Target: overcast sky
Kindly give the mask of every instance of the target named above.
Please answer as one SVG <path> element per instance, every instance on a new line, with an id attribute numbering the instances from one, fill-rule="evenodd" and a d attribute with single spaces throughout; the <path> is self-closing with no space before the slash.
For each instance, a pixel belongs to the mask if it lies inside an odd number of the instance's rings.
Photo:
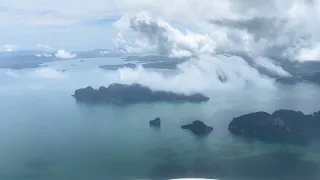
<path id="1" fill-rule="evenodd" d="M 273 55 L 304 60 L 320 58 L 319 32 L 320 0 L 271 0 L 267 1 L 253 0 L 114 0 L 2 0 L 0 6 L 0 46 L 2 50 L 25 49 L 34 49 L 40 44 L 59 49 L 75 50 L 101 48 L 126 45 L 135 50 L 143 48 L 154 47 L 158 53 L 179 56 L 186 56 L 200 52 L 229 51 L 245 51 L 268 56 Z M 135 34 L 140 38 L 134 39 Z"/>

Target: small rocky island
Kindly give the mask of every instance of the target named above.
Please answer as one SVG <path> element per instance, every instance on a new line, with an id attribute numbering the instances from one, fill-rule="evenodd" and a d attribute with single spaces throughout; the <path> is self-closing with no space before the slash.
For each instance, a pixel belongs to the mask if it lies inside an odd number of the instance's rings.
<path id="1" fill-rule="evenodd" d="M 150 121 L 149 124 L 151 127 L 158 127 L 158 129 L 161 125 L 161 119 L 160 118 L 156 118 L 156 119 Z"/>
<path id="2" fill-rule="evenodd" d="M 175 93 L 171 92 L 163 91 L 154 91 L 147 87 L 140 84 L 135 83 L 130 85 L 113 83 L 107 87 L 100 87 L 99 89 L 95 89 L 90 86 L 86 88 L 76 90 L 74 96 L 77 100 L 85 102 L 101 102 L 115 104 L 130 104 L 139 103 L 162 102 L 192 102 L 190 103 L 206 102 L 210 98 L 202 94 L 197 93 L 189 95 Z"/>
<path id="3" fill-rule="evenodd" d="M 206 135 L 210 133 L 213 129 L 212 127 L 208 126 L 201 121 L 197 120 L 195 121 L 191 124 L 184 125 L 180 128 L 185 129 L 187 129 L 194 133 L 195 135 L 200 136 Z"/>
<path id="4" fill-rule="evenodd" d="M 271 114 L 264 112 L 257 112 L 244 115 L 233 119 L 228 128 L 231 133 L 249 138 L 256 139 L 264 142 L 271 143 L 296 144 L 294 145 L 308 145 L 311 139 L 320 137 L 320 113 L 318 112 L 311 114 L 306 115 L 300 111 L 284 110 L 278 110 Z"/>

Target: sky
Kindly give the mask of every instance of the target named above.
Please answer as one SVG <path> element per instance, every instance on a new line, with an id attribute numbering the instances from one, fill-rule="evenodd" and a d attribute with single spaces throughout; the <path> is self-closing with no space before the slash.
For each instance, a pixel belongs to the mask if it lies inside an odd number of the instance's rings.
<path id="1" fill-rule="evenodd" d="M 195 56 L 201 52 L 210 53 L 220 51 L 244 51 L 259 56 L 270 58 L 282 58 L 303 61 L 320 59 L 320 37 L 319 33 L 320 27 L 320 0 L 271 0 L 267 1 L 253 0 L 140 0 L 92 0 L 88 1 L 70 0 L 2 0 L 0 7 L 0 46 L 2 51 L 10 51 L 20 49 L 34 49 L 39 48 L 38 44 L 55 49 L 76 50 L 117 47 L 126 47 L 131 51 L 137 52 L 142 51 L 151 51 L 161 54 L 172 56 Z"/>

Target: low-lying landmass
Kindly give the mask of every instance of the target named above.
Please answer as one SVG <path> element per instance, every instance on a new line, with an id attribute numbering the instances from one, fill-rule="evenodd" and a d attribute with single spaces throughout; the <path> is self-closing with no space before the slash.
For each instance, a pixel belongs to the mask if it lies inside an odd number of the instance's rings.
<path id="1" fill-rule="evenodd" d="M 11 69 L 18 70 L 23 69 L 27 69 L 43 67 L 44 66 L 43 63 L 44 63 L 56 61 L 60 60 L 52 57 L 49 57 L 39 58 L 33 55 L 18 56 L 18 55 L 16 56 L 12 56 L 0 58 L 0 68 Z"/>
<path id="2" fill-rule="evenodd" d="M 162 102 L 190 102 L 194 103 L 199 102 L 205 102 L 209 100 L 209 97 L 199 93 L 192 94 L 188 95 L 170 92 L 164 91 L 156 91 L 152 90 L 148 87 L 135 83 L 130 85 L 113 83 L 107 87 L 102 87 L 95 89 L 91 87 L 83 88 L 76 90 L 74 96 L 77 100 L 85 102 L 99 102 L 115 104 L 130 104 L 139 103 Z"/>
<path id="3" fill-rule="evenodd" d="M 179 66 L 178 65 L 182 63 L 183 62 L 177 61 L 171 61 L 173 62 L 167 61 L 163 61 L 165 62 L 152 62 L 144 64 L 141 65 L 145 68 L 158 69 L 175 69 Z"/>
<path id="4" fill-rule="evenodd" d="M 155 69 L 177 69 L 178 65 L 183 62 L 174 61 L 170 62 L 169 61 L 166 61 L 162 62 L 148 62 L 143 64 L 138 64 L 128 63 L 124 64 L 110 65 L 102 65 L 98 67 L 105 70 L 117 70 L 121 68 L 135 68 L 139 66 L 140 65 L 144 68 Z"/>
<path id="5" fill-rule="evenodd" d="M 312 114 L 305 115 L 305 114 L 299 111 L 285 110 L 278 110 L 271 114 L 264 112 L 257 112 L 244 115 L 233 119 L 228 128 L 231 133 L 249 138 L 256 139 L 268 143 L 280 143 L 287 144 L 304 145 L 308 145 L 311 139 L 320 137 L 320 112 L 316 112 Z"/>
<path id="6" fill-rule="evenodd" d="M 138 56 L 134 55 L 136 56 L 127 56 L 123 58 L 125 61 L 129 61 L 144 62 L 180 62 L 180 63 L 185 61 L 189 59 L 190 58 L 182 58 L 172 57 L 157 55 Z"/>
<path id="7" fill-rule="evenodd" d="M 109 65 L 102 65 L 98 67 L 105 70 L 117 70 L 121 68 L 136 68 L 137 66 L 136 64 L 130 63 L 125 63 L 127 64 L 123 64 Z"/>
<path id="8" fill-rule="evenodd" d="M 23 50 L 8 52 L 0 52 L 0 68 L 20 70 L 21 69 L 28 69 L 42 67 L 42 64 L 45 63 L 64 60 L 77 59 L 82 59 L 80 62 L 83 62 L 83 59 L 92 58 L 118 57 L 126 56 L 126 51 L 121 48 L 117 49 L 97 49 L 93 50 L 75 51 L 70 53 L 77 55 L 75 57 L 64 59 L 66 58 L 61 58 L 56 56 L 56 50 L 50 50 L 46 51 L 38 50 Z"/>

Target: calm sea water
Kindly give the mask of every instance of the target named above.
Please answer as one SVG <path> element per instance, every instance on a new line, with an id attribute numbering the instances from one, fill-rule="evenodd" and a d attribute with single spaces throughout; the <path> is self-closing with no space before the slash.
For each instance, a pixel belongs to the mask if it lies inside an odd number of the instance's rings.
<path id="1" fill-rule="evenodd" d="M 107 78 L 104 71 L 97 68 L 101 64 L 113 64 L 122 63 L 120 59 L 111 58 L 107 59 L 89 59 L 82 63 L 78 60 L 65 61 L 50 63 L 47 69 L 38 70 L 34 69 L 16 71 L 0 69 L 0 180 L 22 180 L 26 179 L 39 180 L 91 180 L 116 179 L 161 178 L 173 177 L 178 178 L 190 176 L 230 179 L 244 178 L 263 179 L 279 178 L 278 174 L 272 171 L 285 169 L 287 177 L 313 179 L 316 173 L 313 164 L 319 164 L 318 147 L 300 148 L 291 146 L 269 145 L 257 142 L 245 142 L 231 136 L 227 130 L 228 123 L 236 116 L 255 111 L 263 110 L 270 112 L 283 108 L 297 110 L 309 113 L 319 110 L 320 96 L 316 96 L 320 90 L 317 86 L 307 85 L 287 88 L 282 87 L 277 90 L 252 90 L 225 92 L 212 94 L 210 102 L 201 104 L 170 104 L 162 103 L 134 105 L 130 106 L 92 105 L 77 103 L 71 95 L 75 89 L 89 85 L 96 87 L 110 83 L 112 79 Z M 180 126 L 198 119 L 214 127 L 214 131 L 207 138 L 196 138 L 191 133 L 181 130 Z M 240 158 L 253 157 L 262 153 L 283 152 L 289 151 L 299 153 L 299 162 L 277 155 L 259 159 L 246 161 Z M 148 121 L 159 116 L 163 122 L 161 129 L 154 129 L 149 127 Z M 65 73 L 56 72 L 51 70 L 68 69 Z M 269 166 L 279 164 L 279 168 Z M 283 168 L 288 165 L 289 169 Z"/>

